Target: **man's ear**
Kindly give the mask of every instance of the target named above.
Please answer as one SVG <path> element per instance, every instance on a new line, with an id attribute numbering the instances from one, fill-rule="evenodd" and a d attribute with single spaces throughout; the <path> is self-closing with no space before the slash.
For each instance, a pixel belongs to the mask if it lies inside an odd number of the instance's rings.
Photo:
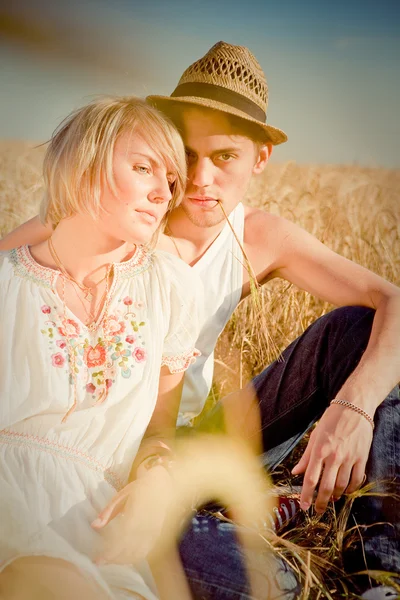
<path id="1" fill-rule="evenodd" d="M 273 145 L 270 143 L 261 146 L 258 152 L 257 159 L 255 164 L 253 168 L 253 174 L 260 174 L 265 168 L 272 153 Z"/>

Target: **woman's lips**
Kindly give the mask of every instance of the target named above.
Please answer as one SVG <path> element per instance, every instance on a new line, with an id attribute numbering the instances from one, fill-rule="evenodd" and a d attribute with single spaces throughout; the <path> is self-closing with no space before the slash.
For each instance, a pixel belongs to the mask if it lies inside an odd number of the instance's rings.
<path id="1" fill-rule="evenodd" d="M 149 224 L 153 224 L 158 221 L 158 218 L 153 213 L 149 212 L 136 210 L 136 211 L 139 215 L 145 222 Z"/>

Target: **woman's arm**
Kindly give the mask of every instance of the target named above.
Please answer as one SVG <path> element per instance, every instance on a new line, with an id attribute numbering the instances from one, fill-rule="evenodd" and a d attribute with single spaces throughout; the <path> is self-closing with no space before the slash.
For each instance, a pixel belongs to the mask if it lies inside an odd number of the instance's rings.
<path id="1" fill-rule="evenodd" d="M 106 550 L 97 562 L 135 563 L 145 558 L 149 559 L 161 600 L 176 598 L 183 600 L 191 600 L 190 592 L 174 541 L 170 540 L 164 547 L 169 549 L 161 555 L 157 552 L 151 555 L 163 528 L 164 522 L 175 493 L 173 482 L 168 470 L 168 463 L 173 453 L 176 424 L 183 383 L 183 373 L 171 373 L 167 367 L 162 367 L 159 382 L 158 398 L 154 412 L 132 467 L 130 479 L 130 483 L 121 490 L 101 513 L 92 525 L 96 529 L 101 529 L 118 515 L 123 515 L 118 532 L 114 533 Z M 154 456 L 157 464 L 151 468 L 152 461 L 147 459 Z M 157 463 L 157 455 L 161 459 Z"/>
<path id="2" fill-rule="evenodd" d="M 24 245 L 34 245 L 46 240 L 51 236 L 52 230 L 51 225 L 43 225 L 38 216 L 36 216 L 13 230 L 0 240 L 0 250 L 8 250 Z"/>
<path id="3" fill-rule="evenodd" d="M 172 548 L 168 553 L 168 560 L 156 561 L 150 560 L 152 573 L 156 582 L 160 600 L 170 600 L 173 598 L 181 600 L 191 600 L 192 597 L 189 585 L 180 558 L 178 548 Z"/>
<path id="4" fill-rule="evenodd" d="M 162 458 L 172 456 L 176 427 L 176 423 L 183 383 L 183 373 L 170 373 L 167 367 L 162 367 L 160 376 L 157 403 L 150 422 L 133 463 L 129 479 L 130 481 L 113 499 L 98 516 L 92 525 L 96 528 L 101 528 L 108 524 L 117 514 L 121 513 L 131 492 L 135 487 L 135 483 L 139 480 L 145 484 L 148 480 L 152 486 L 157 479 L 164 478 L 168 465 L 156 464 L 153 468 L 149 468 L 146 459 L 153 456 Z"/>
<path id="5" fill-rule="evenodd" d="M 147 457 L 154 455 L 166 456 L 173 453 L 173 448 L 176 429 L 176 424 L 183 386 L 183 379 L 184 373 L 171 373 L 167 367 L 163 366 L 160 374 L 157 403 L 152 417 L 134 461 L 131 471 L 130 480 L 134 480 L 138 476 L 142 476 L 146 469 L 140 469 L 140 473 L 138 473 L 138 468 Z"/>

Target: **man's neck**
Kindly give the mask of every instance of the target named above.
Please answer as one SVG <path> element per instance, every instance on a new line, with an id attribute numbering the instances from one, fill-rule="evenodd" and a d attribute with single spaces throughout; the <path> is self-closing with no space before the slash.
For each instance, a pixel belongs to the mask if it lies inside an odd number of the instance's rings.
<path id="1" fill-rule="evenodd" d="M 201 227 L 192 222 L 187 216 L 181 207 L 179 207 L 173 211 L 169 217 L 166 233 L 174 237 L 174 239 L 191 246 L 197 253 L 204 253 L 206 249 L 210 246 L 225 226 L 226 221 L 224 220 L 214 226 L 208 227 Z"/>
<path id="2" fill-rule="evenodd" d="M 193 223 L 187 216 L 181 207 L 179 207 L 173 211 L 169 217 L 167 226 L 165 231 L 169 240 L 163 236 L 159 240 L 158 247 L 177 255 L 189 265 L 193 266 L 199 261 L 221 232 L 225 225 L 225 220 L 215 226 L 209 227 L 201 227 Z"/>

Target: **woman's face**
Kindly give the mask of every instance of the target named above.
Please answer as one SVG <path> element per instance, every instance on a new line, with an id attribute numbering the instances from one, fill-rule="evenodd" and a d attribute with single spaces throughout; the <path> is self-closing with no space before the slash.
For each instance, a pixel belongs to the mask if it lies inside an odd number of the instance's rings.
<path id="1" fill-rule="evenodd" d="M 115 145 L 113 157 L 113 173 L 115 184 L 115 193 L 106 185 L 101 194 L 101 205 L 103 210 L 100 215 L 98 224 L 107 235 L 124 242 L 139 244 L 149 242 L 157 229 L 168 208 L 168 204 L 172 197 L 171 186 L 175 179 L 175 175 L 168 172 L 165 164 L 161 163 L 159 157 L 139 134 L 127 131 L 120 136 Z"/>

